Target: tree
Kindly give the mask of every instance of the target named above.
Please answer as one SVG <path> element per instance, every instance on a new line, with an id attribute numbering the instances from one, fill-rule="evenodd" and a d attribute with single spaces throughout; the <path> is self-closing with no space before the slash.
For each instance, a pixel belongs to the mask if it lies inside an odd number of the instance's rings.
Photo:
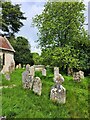
<path id="1" fill-rule="evenodd" d="M 39 54 L 37 53 L 32 53 L 35 66 L 36 65 L 41 64 L 41 58 Z"/>
<path id="2" fill-rule="evenodd" d="M 84 6 L 83 2 L 47 2 L 45 6 L 45 8 L 42 13 L 43 14 L 37 15 L 33 18 L 33 25 L 38 27 L 39 31 L 40 32 L 38 41 L 40 46 L 41 46 L 41 49 L 51 47 L 56 47 L 54 46 L 60 47 L 64 46 L 66 44 L 71 45 L 75 43 L 75 42 L 80 40 L 81 39 L 82 39 L 84 21 L 85 21 L 84 15 L 85 5 Z"/>
<path id="3" fill-rule="evenodd" d="M 17 64 L 21 63 L 22 65 L 27 64 L 33 65 L 34 61 L 33 62 L 33 57 L 31 53 L 31 49 L 30 51 L 31 47 L 27 39 L 23 37 L 17 37 L 16 39 L 12 40 L 14 38 L 12 37 L 13 38 L 9 40 L 12 41 L 11 43 L 14 48 L 16 52 L 15 53 L 15 63 Z"/>
<path id="4" fill-rule="evenodd" d="M 48 48 L 44 50 L 43 51 L 41 55 L 42 59 L 43 57 L 42 61 L 43 59 L 43 64 L 48 65 L 48 64 L 54 67 L 55 66 L 59 67 L 63 69 L 71 68 L 75 68 L 79 69 L 79 59 L 78 58 L 79 52 L 78 50 L 76 55 L 76 50 L 72 47 L 74 46 L 70 46 L 66 45 L 66 46 L 62 48 L 58 47 L 53 48 L 55 49 L 49 48 Z"/>
<path id="5" fill-rule="evenodd" d="M 21 5 L 17 4 L 14 5 L 10 2 L 2 2 L 2 16 L 1 14 L 2 20 L 2 29 L 3 31 L 8 33 L 9 35 L 12 34 L 14 35 L 14 33 L 17 33 L 23 25 L 22 21 L 20 20 L 26 20 L 26 17 L 24 17 L 24 13 L 22 11 L 21 13 L 20 6 Z"/>

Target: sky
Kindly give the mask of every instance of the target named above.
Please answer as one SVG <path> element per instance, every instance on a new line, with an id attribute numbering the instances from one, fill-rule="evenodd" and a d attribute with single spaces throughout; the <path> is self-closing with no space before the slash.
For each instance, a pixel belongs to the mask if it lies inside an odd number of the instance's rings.
<path id="1" fill-rule="evenodd" d="M 44 6 L 47 1 L 48 0 L 9 0 L 14 4 L 21 4 L 21 11 L 25 13 L 24 16 L 27 17 L 27 20 L 22 21 L 24 25 L 17 34 L 15 34 L 16 37 L 21 36 L 22 36 L 28 39 L 29 42 L 31 46 L 31 52 L 36 52 L 40 54 L 41 54 L 41 52 L 40 48 L 37 48 L 38 45 L 39 44 L 34 41 L 38 40 L 38 35 L 37 37 L 38 29 L 36 27 L 32 27 L 32 18 L 37 14 L 41 14 L 44 8 Z M 88 8 L 87 10 L 88 6 L 88 0 L 84 0 L 84 2 L 86 6 L 85 16 L 87 17 L 88 15 Z M 86 20 L 86 23 L 88 23 L 88 17 Z M 85 26 L 86 30 L 87 29 L 89 28 Z"/>

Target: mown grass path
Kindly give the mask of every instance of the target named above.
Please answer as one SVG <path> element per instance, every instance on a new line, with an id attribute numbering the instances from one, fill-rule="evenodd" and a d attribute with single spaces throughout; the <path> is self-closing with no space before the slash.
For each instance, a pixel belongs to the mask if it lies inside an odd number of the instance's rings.
<path id="1" fill-rule="evenodd" d="M 33 90 L 24 90 L 22 87 L 22 72 L 25 70 L 21 69 L 18 69 L 20 70 L 15 70 L 11 75 L 11 80 L 9 81 L 5 80 L 5 78 L 6 77 L 2 76 L 2 84 L 3 86 L 7 86 L 16 85 L 15 87 L 9 88 L 2 88 L 2 116 L 5 116 L 9 118 L 87 118 L 89 117 L 88 108 L 88 82 L 90 78 L 88 77 L 87 77 L 79 83 L 73 81 L 72 77 L 69 77 L 64 75 L 65 81 L 63 84 L 63 85 L 66 89 L 66 103 L 64 104 L 60 104 L 54 103 L 49 99 L 50 91 L 51 87 L 54 85 L 53 78 L 53 72 L 49 70 L 47 70 L 47 77 L 41 76 L 43 75 L 39 72 L 36 72 L 36 76 L 40 77 L 42 81 L 43 88 L 42 89 L 42 95 L 40 96 L 35 95 L 32 91 Z"/>

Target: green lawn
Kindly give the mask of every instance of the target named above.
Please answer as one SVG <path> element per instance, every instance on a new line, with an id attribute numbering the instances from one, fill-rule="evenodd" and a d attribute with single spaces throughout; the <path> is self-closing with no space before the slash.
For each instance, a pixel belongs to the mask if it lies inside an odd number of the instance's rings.
<path id="1" fill-rule="evenodd" d="M 49 70 L 47 70 L 47 77 L 42 76 L 40 72 L 36 72 L 36 76 L 40 77 L 42 81 L 43 88 L 42 89 L 42 95 L 40 96 L 35 95 L 32 90 L 24 90 L 22 87 L 22 73 L 24 70 L 22 69 L 18 69 L 20 70 L 15 70 L 11 75 L 11 80 L 9 81 L 5 80 L 4 76 L 2 76 L 2 85 L 5 86 L 10 86 L 14 84 L 16 85 L 15 87 L 11 88 L 3 88 L 2 91 L 2 116 L 6 116 L 9 118 L 87 118 L 89 117 L 88 108 L 88 82 L 90 78 L 88 77 L 87 77 L 79 83 L 73 81 L 72 77 L 71 76 L 69 77 L 64 75 L 65 81 L 63 84 L 63 85 L 66 89 L 66 102 L 65 104 L 61 104 L 53 103 L 49 98 L 51 86 L 54 85 L 53 78 L 53 73 Z"/>

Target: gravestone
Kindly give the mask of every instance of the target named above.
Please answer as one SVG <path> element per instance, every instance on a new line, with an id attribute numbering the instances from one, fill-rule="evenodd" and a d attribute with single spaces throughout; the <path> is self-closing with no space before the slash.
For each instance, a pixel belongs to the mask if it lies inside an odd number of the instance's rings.
<path id="1" fill-rule="evenodd" d="M 36 72 L 37 71 L 41 71 L 46 67 L 43 65 L 33 65 Z"/>
<path id="2" fill-rule="evenodd" d="M 33 81 L 33 77 L 34 76 L 30 75 L 30 66 L 28 65 L 26 65 L 26 72 L 25 70 L 22 74 L 22 78 L 23 88 L 28 89 L 32 90 L 30 89 L 32 89 Z"/>
<path id="3" fill-rule="evenodd" d="M 79 72 L 74 72 L 73 76 L 73 80 L 77 82 L 80 82 L 81 81 Z"/>
<path id="4" fill-rule="evenodd" d="M 42 71 L 42 75 L 45 76 L 46 76 L 46 69 L 43 69 Z"/>
<path id="5" fill-rule="evenodd" d="M 63 86 L 59 84 L 55 84 L 51 89 L 50 98 L 53 102 L 55 102 L 63 104 L 66 102 L 66 90 Z"/>
<path id="6" fill-rule="evenodd" d="M 10 80 L 10 75 L 7 71 L 5 74 L 5 76 L 6 80 Z"/>
<path id="7" fill-rule="evenodd" d="M 33 82 L 33 92 L 37 94 L 37 95 L 41 95 L 42 85 L 42 83 L 39 77 L 35 77 L 34 81 Z"/>
<path id="8" fill-rule="evenodd" d="M 62 75 L 61 74 L 57 74 L 54 78 L 54 82 L 62 84 L 63 81 L 64 83 L 64 79 Z"/>
<path id="9" fill-rule="evenodd" d="M 68 76 L 73 75 L 73 69 L 72 68 L 68 68 Z"/>
<path id="10" fill-rule="evenodd" d="M 83 71 L 79 71 L 80 77 L 82 79 L 84 79 L 84 72 Z"/>
<path id="11" fill-rule="evenodd" d="M 59 67 L 54 67 L 54 77 L 58 75 L 59 73 Z"/>
<path id="12" fill-rule="evenodd" d="M 54 102 L 60 103 L 63 104 L 66 102 L 66 90 L 62 85 L 62 84 L 64 81 L 64 79 L 62 75 L 61 74 L 57 74 L 54 78 L 55 85 L 51 88 L 50 97 L 50 99 Z"/>
<path id="13" fill-rule="evenodd" d="M 30 75 L 34 77 L 35 73 L 35 71 L 34 66 L 31 66 L 30 69 Z"/>
<path id="14" fill-rule="evenodd" d="M 20 66 L 16 65 L 16 69 L 20 68 L 18 67 Z"/>
<path id="15" fill-rule="evenodd" d="M 80 72 L 74 72 L 73 76 L 73 80 L 79 82 L 82 80 L 80 79 L 84 79 L 84 72 L 82 71 L 78 71 Z"/>
<path id="16" fill-rule="evenodd" d="M 18 66 L 19 70 L 21 68 L 21 64 L 19 64 Z"/>

